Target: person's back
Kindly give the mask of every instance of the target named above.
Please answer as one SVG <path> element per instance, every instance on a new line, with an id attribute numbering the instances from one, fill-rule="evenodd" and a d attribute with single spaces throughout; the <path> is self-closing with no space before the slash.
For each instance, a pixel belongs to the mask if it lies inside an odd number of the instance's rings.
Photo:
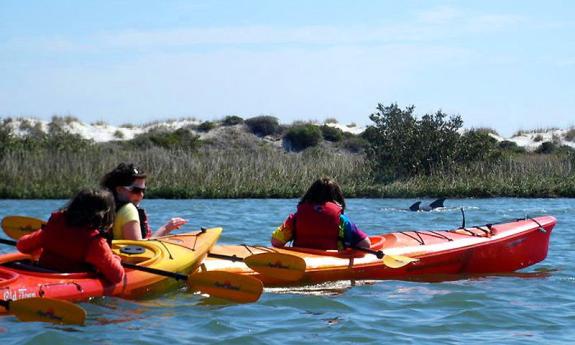
<path id="1" fill-rule="evenodd" d="M 294 219 L 295 223 L 294 225 L 293 246 L 329 250 L 338 249 L 338 242 L 344 237 L 340 233 L 340 216 L 342 212 L 341 206 L 333 202 L 328 202 L 321 204 L 306 203 L 299 204 Z"/>
<path id="2" fill-rule="evenodd" d="M 64 212 L 55 212 L 51 216 L 48 222 L 44 227 L 40 237 L 42 252 L 38 261 L 39 265 L 46 268 L 57 270 L 61 272 L 79 272 L 88 270 L 91 268 L 85 260 L 85 256 L 88 251 L 91 241 L 96 239 L 101 236 L 97 229 L 86 227 L 69 226 L 66 222 L 66 218 Z"/>
<path id="3" fill-rule="evenodd" d="M 370 247 L 369 238 L 344 214 L 345 206 L 345 201 L 340 188 L 335 181 L 328 178 L 322 178 L 315 181 L 301 199 L 296 213 L 291 215 L 273 232 L 271 242 L 274 247 L 284 247 L 288 242 L 293 241 L 293 246 L 327 250 L 341 250 L 348 247 Z"/>
<path id="4" fill-rule="evenodd" d="M 40 251 L 39 262 L 40 266 L 60 272 L 80 272 L 89 270 L 93 267 L 103 274 L 107 279 L 114 283 L 120 282 L 125 274 L 118 257 L 114 256 L 103 234 L 109 229 L 114 219 L 114 207 L 113 196 L 108 191 L 98 191 L 86 190 L 79 192 L 66 208 L 60 211 L 53 213 L 48 222 L 43 228 L 21 238 L 18 242 L 17 247 L 20 252 L 33 254 Z"/>

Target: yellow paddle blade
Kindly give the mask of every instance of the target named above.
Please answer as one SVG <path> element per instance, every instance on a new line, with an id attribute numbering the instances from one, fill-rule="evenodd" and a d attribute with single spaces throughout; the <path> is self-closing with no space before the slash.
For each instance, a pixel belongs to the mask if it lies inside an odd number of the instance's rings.
<path id="1" fill-rule="evenodd" d="M 264 253 L 256 254 L 244 258 L 244 263 L 253 270 L 264 275 L 287 281 L 296 281 L 301 279 L 306 269 L 306 264 L 303 258 L 293 255 L 271 252 Z"/>
<path id="2" fill-rule="evenodd" d="M 68 301 L 46 298 L 35 297 L 33 298 L 24 299 L 13 301 L 9 301 L 9 312 L 22 321 L 35 321 L 48 322 L 60 324 L 70 324 L 83 325 L 86 317 L 86 311 L 77 305 Z"/>
<path id="3" fill-rule="evenodd" d="M 40 228 L 45 223 L 43 220 L 35 218 L 22 216 L 7 216 L 2 219 L 2 228 L 6 234 L 10 237 L 14 239 L 18 239 L 27 234 L 31 233 Z"/>
<path id="4" fill-rule="evenodd" d="M 383 261 L 384 265 L 391 268 L 399 268 L 404 266 L 412 262 L 420 261 L 417 259 L 400 255 L 394 255 L 384 254 Z"/>
<path id="5" fill-rule="evenodd" d="M 191 290 L 198 291 L 208 294 L 211 296 L 225 299 L 240 303 L 247 303 L 254 302 L 258 300 L 263 291 L 263 285 L 261 281 L 252 277 L 242 275 L 229 272 L 219 271 L 209 271 L 191 274 L 188 279 L 188 285 Z"/>

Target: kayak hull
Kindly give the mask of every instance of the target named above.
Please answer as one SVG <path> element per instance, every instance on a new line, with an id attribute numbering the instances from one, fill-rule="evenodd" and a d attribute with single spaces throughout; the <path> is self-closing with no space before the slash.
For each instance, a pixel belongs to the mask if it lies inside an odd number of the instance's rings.
<path id="1" fill-rule="evenodd" d="M 313 284 L 339 280 L 365 280 L 376 279 L 435 280 L 440 276 L 509 273 L 532 265 L 544 260 L 547 255 L 550 235 L 557 221 L 551 215 L 501 224 L 497 224 L 471 228 L 440 231 L 403 231 L 371 237 L 373 250 L 381 250 L 388 255 L 401 255 L 419 259 L 400 268 L 388 268 L 374 255 L 351 250 L 340 252 L 298 248 L 273 248 L 258 246 L 214 246 L 212 253 L 243 257 L 263 252 L 276 252 L 294 255 L 303 258 L 306 263 L 306 270 L 302 278 L 294 282 L 289 282 L 277 277 L 259 274 L 251 270 L 244 263 L 211 258 L 205 259 L 202 270 L 221 270 L 250 275 L 258 278 L 267 286 L 279 286 Z"/>
<path id="2" fill-rule="evenodd" d="M 95 273 L 62 273 L 46 272 L 33 265 L 29 255 L 18 253 L 11 253 L 0 256 L 0 298 L 4 300 L 15 300 L 33 297 L 43 297 L 76 301 L 86 300 L 94 297 L 109 296 L 116 296 L 128 299 L 134 299 L 147 297 L 162 293 L 179 286 L 183 283 L 167 277 L 128 268 L 123 281 L 114 285 Z M 115 254 L 121 257 L 122 261 L 167 271 L 188 274 L 196 270 L 221 235 L 222 228 L 213 228 L 204 231 L 166 236 L 159 238 L 140 241 L 113 241 L 112 248 Z"/>

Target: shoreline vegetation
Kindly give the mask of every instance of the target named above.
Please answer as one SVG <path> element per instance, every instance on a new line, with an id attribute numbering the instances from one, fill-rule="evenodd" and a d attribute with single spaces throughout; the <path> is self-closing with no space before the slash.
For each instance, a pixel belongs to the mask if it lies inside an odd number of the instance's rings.
<path id="1" fill-rule="evenodd" d="M 299 198 L 311 181 L 320 176 L 329 176 L 336 179 L 349 197 L 575 197 L 575 150 L 552 142 L 543 142 L 536 151 L 530 152 L 509 142 L 493 140 L 493 129 L 477 129 L 460 132 L 463 122 L 459 116 L 448 116 L 440 111 L 419 117 L 414 114 L 414 107 L 399 108 L 395 103 L 385 107 L 380 104 L 370 118 L 374 123 L 359 135 L 345 133 L 327 124 L 297 123 L 282 127 L 273 116 L 261 116 L 244 120 L 237 116 L 229 116 L 219 122 L 206 122 L 173 131 L 160 127 L 138 135 L 132 139 L 97 143 L 66 131 L 66 124 L 78 119 L 54 117 L 46 132 L 37 127 L 29 126 L 18 133 L 10 126 L 12 119 L 4 119 L 0 124 L 0 199 L 65 199 L 81 188 L 97 186 L 104 173 L 123 161 L 135 162 L 149 172 L 149 187 L 145 198 Z M 200 139 L 200 134 L 213 131 L 219 133 L 208 139 Z"/>

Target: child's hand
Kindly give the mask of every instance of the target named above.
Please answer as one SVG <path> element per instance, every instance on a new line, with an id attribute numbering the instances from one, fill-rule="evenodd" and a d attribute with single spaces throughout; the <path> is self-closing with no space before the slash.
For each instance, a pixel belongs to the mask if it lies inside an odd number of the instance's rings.
<path id="1" fill-rule="evenodd" d="M 168 221 L 164 227 L 166 230 L 171 231 L 179 228 L 188 222 L 188 220 L 182 218 L 176 217 L 175 218 L 171 218 L 170 221 Z"/>

